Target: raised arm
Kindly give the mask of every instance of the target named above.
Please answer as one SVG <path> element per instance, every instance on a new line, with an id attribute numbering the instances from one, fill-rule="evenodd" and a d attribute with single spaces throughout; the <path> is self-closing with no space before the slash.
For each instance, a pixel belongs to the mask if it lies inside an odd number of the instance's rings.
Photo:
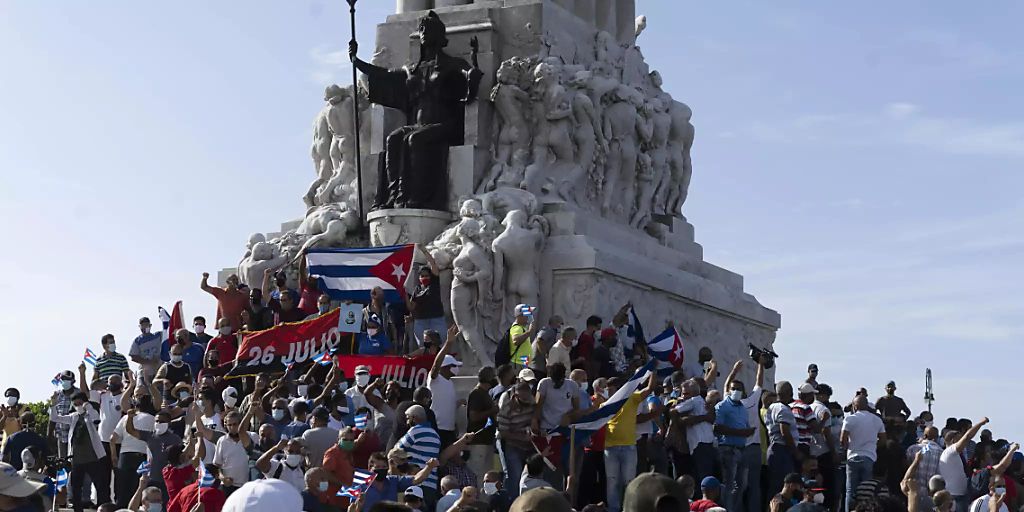
<path id="1" fill-rule="evenodd" d="M 443 465 L 447 463 L 447 461 L 454 457 L 459 456 L 468 444 L 473 441 L 474 434 L 470 433 L 466 433 L 457 441 L 450 446 L 446 448 L 440 453 L 439 462 Z"/>
<path id="2" fill-rule="evenodd" d="M 120 406 L 122 411 L 127 411 L 132 408 L 131 402 L 136 388 L 137 383 L 133 373 L 128 378 L 128 385 L 121 395 Z"/>
<path id="3" fill-rule="evenodd" d="M 755 387 L 763 387 L 764 377 L 764 366 L 763 355 L 761 360 L 759 360 L 758 363 L 755 378 Z"/>
<path id="4" fill-rule="evenodd" d="M 1007 471 L 1012 461 L 1013 456 L 1020 446 L 1018 443 L 1013 443 L 1008 449 L 1008 451 L 998 464 L 992 468 L 992 475 L 1002 475 Z"/>
<path id="5" fill-rule="evenodd" d="M 90 390 L 88 384 L 89 381 L 86 378 L 86 366 L 83 361 L 78 367 L 79 380 L 80 384 L 80 389 L 84 392 L 88 394 Z"/>
<path id="6" fill-rule="evenodd" d="M 737 360 L 730 372 L 727 376 L 725 381 L 723 385 L 723 390 L 729 390 L 730 385 L 737 375 L 742 368 L 743 364 L 742 360 Z"/>
<path id="7" fill-rule="evenodd" d="M 203 272 L 200 287 L 202 290 L 215 295 L 214 288 L 208 285 L 209 272 Z"/>
<path id="8" fill-rule="evenodd" d="M 274 271 L 272 267 L 269 267 L 264 270 L 264 274 L 261 286 L 261 290 L 262 304 L 268 304 L 269 299 L 271 294 L 271 278 Z"/>
<path id="9" fill-rule="evenodd" d="M 429 375 L 432 379 L 437 377 L 445 356 L 450 352 L 451 346 L 459 332 L 458 326 L 454 324 L 448 329 L 446 341 L 441 347 L 432 365 Z"/>
<path id="10" fill-rule="evenodd" d="M 438 265 L 436 261 L 431 254 L 427 251 L 425 246 L 421 244 L 417 244 L 417 247 L 421 253 L 424 257 L 431 270 L 432 274 L 436 276 L 440 274 L 440 270 Z"/>
<path id="11" fill-rule="evenodd" d="M 418 485 L 427 480 L 431 474 L 440 464 L 438 460 L 433 458 L 428 460 L 424 466 L 413 478 L 413 485 Z"/>
<path id="12" fill-rule="evenodd" d="M 986 416 L 979 421 L 971 426 L 971 428 L 953 445 L 958 453 L 962 453 L 968 443 L 989 420 Z"/>
<path id="13" fill-rule="evenodd" d="M 922 458 L 922 454 L 919 450 L 915 455 L 914 459 L 908 468 L 900 484 L 902 492 L 908 497 L 908 511 L 915 512 L 918 510 L 917 504 L 918 486 L 916 479 L 916 475 Z"/>
<path id="14" fill-rule="evenodd" d="M 274 455 L 286 447 L 288 443 L 288 439 L 282 439 L 275 445 L 263 453 L 256 462 L 255 467 L 262 473 L 268 473 L 271 467 L 270 463 Z"/>

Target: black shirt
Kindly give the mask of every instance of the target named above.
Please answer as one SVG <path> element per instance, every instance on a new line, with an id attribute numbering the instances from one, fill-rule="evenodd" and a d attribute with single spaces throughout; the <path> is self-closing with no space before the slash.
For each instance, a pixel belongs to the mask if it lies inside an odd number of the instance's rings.
<path id="1" fill-rule="evenodd" d="M 490 397 L 488 391 L 476 386 L 470 393 L 468 397 L 467 418 L 467 432 L 476 432 L 482 430 L 486 424 L 488 418 L 484 418 L 478 421 L 473 421 L 469 416 L 469 411 L 475 411 L 479 412 L 492 410 L 494 403 Z M 472 445 L 489 445 L 494 443 L 494 436 L 496 426 L 492 425 L 492 427 L 488 428 L 480 435 L 474 438 Z"/>
<path id="2" fill-rule="evenodd" d="M 24 449 L 31 447 L 35 447 L 41 452 L 42 456 L 41 462 L 48 454 L 47 444 L 45 439 L 38 434 L 31 430 L 26 429 L 14 433 L 8 438 L 3 450 L 3 461 L 8 463 L 18 470 L 22 470 L 22 463 L 21 454 Z"/>
<path id="3" fill-rule="evenodd" d="M 612 360 L 610 349 L 606 347 L 602 344 L 598 344 L 593 350 L 591 354 L 591 359 L 599 364 L 598 375 L 597 377 L 612 378 L 619 374 L 615 371 L 615 366 Z"/>
<path id="4" fill-rule="evenodd" d="M 417 402 L 411 401 L 404 401 L 399 403 L 395 410 L 395 426 L 393 430 L 390 445 L 397 444 L 409 429 L 408 424 L 406 420 L 405 413 L 412 405 L 417 405 Z M 434 430 L 437 430 L 436 416 L 430 407 L 424 407 L 428 416 L 428 420 Z"/>
<path id="5" fill-rule="evenodd" d="M 431 272 L 431 279 L 429 284 L 425 287 L 417 281 L 416 287 L 411 297 L 411 301 L 415 306 L 413 312 L 413 319 L 426 319 L 444 317 L 444 311 L 441 299 L 439 277 Z"/>

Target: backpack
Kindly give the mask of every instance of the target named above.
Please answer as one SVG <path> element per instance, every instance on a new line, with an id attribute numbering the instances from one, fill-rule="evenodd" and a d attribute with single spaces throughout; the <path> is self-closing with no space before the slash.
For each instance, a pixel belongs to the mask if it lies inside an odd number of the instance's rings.
<path id="1" fill-rule="evenodd" d="M 500 366 L 511 362 L 511 343 L 510 330 L 511 326 L 505 328 L 503 336 L 498 342 L 494 356 L 494 362 L 496 368 Z"/>

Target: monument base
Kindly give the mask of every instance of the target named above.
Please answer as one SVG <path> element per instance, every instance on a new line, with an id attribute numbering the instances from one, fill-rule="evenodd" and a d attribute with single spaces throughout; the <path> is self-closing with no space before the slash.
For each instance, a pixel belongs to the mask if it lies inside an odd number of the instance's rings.
<path id="1" fill-rule="evenodd" d="M 431 241 L 436 237 L 454 220 L 454 216 L 448 212 L 420 209 L 395 208 L 371 211 L 366 215 L 369 227 L 371 246 L 387 246 L 413 243 L 418 244 L 425 244 Z"/>

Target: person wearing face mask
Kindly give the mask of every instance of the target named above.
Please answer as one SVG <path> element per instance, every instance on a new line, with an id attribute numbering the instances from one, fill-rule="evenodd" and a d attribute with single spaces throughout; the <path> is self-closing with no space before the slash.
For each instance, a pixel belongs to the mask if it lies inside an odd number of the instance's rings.
<path id="1" fill-rule="evenodd" d="M 238 288 L 240 281 L 236 274 L 232 274 L 226 278 L 224 288 L 212 287 L 208 285 L 209 273 L 203 272 L 200 288 L 215 297 L 217 301 L 217 321 L 221 318 L 227 318 L 230 322 L 232 327 L 237 330 L 241 327 L 241 311 L 247 307 L 249 303 L 249 296 Z"/>
<path id="2" fill-rule="evenodd" d="M 160 488 L 154 486 L 145 488 L 144 484 L 147 477 L 143 476 L 139 478 L 140 484 L 137 490 L 126 508 L 131 511 L 148 512 L 162 512 L 165 501 L 165 497 Z"/>
<path id="3" fill-rule="evenodd" d="M 283 433 L 284 429 L 291 423 L 292 419 L 289 411 L 287 399 L 280 398 L 273 400 L 270 413 L 270 417 L 265 419 L 265 423 L 272 425 L 275 429 L 279 438 Z"/>
<path id="4" fill-rule="evenodd" d="M 224 426 L 226 434 L 217 439 L 213 457 L 213 463 L 221 468 L 221 478 L 226 495 L 230 495 L 233 490 L 244 485 L 250 478 L 249 468 L 250 454 L 255 452 L 258 439 L 255 433 L 247 431 L 242 425 L 248 425 L 252 410 L 243 417 L 236 410 L 224 416 Z M 213 436 L 201 422 L 197 422 L 197 428 L 202 436 L 208 439 Z"/>
<path id="5" fill-rule="evenodd" d="M 489 512 L 508 512 L 512 503 L 512 497 L 505 489 L 501 471 L 488 471 L 484 476 L 481 491 L 483 495 L 482 498 L 488 505 Z"/>
<path id="6" fill-rule="evenodd" d="M 313 420 L 313 426 L 301 435 L 304 444 L 307 448 L 309 454 L 308 459 L 310 467 L 318 467 L 322 465 L 325 452 L 338 443 L 339 430 L 328 427 L 328 421 L 330 417 L 328 409 L 322 406 L 319 406 L 314 409 L 312 414 Z"/>
<path id="7" fill-rule="evenodd" d="M 298 308 L 299 297 L 297 292 L 284 286 L 286 280 L 283 273 L 274 274 L 274 268 L 266 268 L 261 288 L 263 299 L 269 298 L 267 305 L 275 314 L 274 324 L 289 323 L 301 321 L 309 314 Z M 278 286 L 272 291 L 271 286 L 272 281 Z"/>
<path id="8" fill-rule="evenodd" d="M 499 454 L 503 459 L 502 467 L 506 468 L 506 482 L 505 486 L 514 496 L 518 496 L 519 483 L 526 460 L 534 451 L 528 431 L 537 407 L 533 393 L 529 385 L 525 382 L 520 382 L 513 387 L 509 400 L 500 405 L 497 417 L 497 431 L 500 444 Z"/>
<path id="9" fill-rule="evenodd" d="M 74 384 L 76 380 L 74 372 L 66 370 L 58 374 L 59 384 L 59 389 L 57 393 L 57 399 L 55 407 L 58 414 L 67 415 L 73 410 L 72 397 L 80 391 Z M 63 457 L 67 456 L 69 449 L 68 443 L 70 431 L 69 425 L 57 423 L 50 421 L 47 427 L 47 437 L 55 437 L 57 444 L 57 452 L 58 456 Z M 84 375 L 85 369 L 85 364 L 84 362 L 79 365 L 79 373 Z"/>
<path id="10" fill-rule="evenodd" d="M 248 292 L 249 304 L 244 311 L 248 314 L 247 325 L 247 329 L 249 332 L 264 330 L 274 326 L 274 312 L 267 306 L 260 288 L 253 288 Z"/>
<path id="11" fill-rule="evenodd" d="M 329 484 L 326 471 L 318 467 L 314 467 L 305 472 L 304 481 L 304 487 L 301 492 L 303 503 L 302 512 L 320 512 L 326 510 L 329 505 L 331 496 L 328 492 Z"/>
<path id="12" fill-rule="evenodd" d="M 349 498 L 336 496 L 341 487 L 352 485 L 354 470 L 353 453 L 359 440 L 355 429 L 351 427 L 344 427 L 339 434 L 334 443 L 324 454 L 322 461 L 322 467 L 325 472 L 325 477 L 329 483 L 327 492 L 331 497 L 329 504 L 341 510 L 347 510 Z"/>
<path id="13" fill-rule="evenodd" d="M 428 461 L 433 460 L 434 468 L 428 471 L 429 478 L 422 484 L 431 493 L 436 492 L 438 479 L 436 469 L 437 463 L 436 458 L 440 454 L 441 440 L 437 433 L 428 422 L 426 410 L 420 405 L 414 405 L 405 410 L 405 416 L 409 429 L 396 445 L 396 447 L 410 454 L 410 462 L 424 469 L 428 468 Z"/>
<path id="14" fill-rule="evenodd" d="M 168 465 L 167 451 L 172 447 L 181 445 L 183 441 L 181 437 L 170 430 L 170 414 L 166 411 L 160 411 L 155 416 L 154 428 L 152 432 L 137 429 L 135 425 L 136 418 L 129 417 L 126 423 L 126 432 L 130 435 L 136 437 L 146 443 L 148 450 L 151 469 L 147 481 L 143 485 L 151 485 L 161 490 L 166 501 L 167 495 L 167 488 L 162 476 L 162 469 Z"/>
<path id="15" fill-rule="evenodd" d="M 369 392 L 369 387 L 371 378 L 369 366 L 360 365 L 355 368 L 354 382 L 354 386 L 345 390 L 345 394 L 351 401 L 354 408 L 353 413 L 356 409 L 369 407 L 369 403 L 366 397 L 366 393 Z M 373 392 L 380 398 L 380 392 L 375 390 Z"/>
<path id="16" fill-rule="evenodd" d="M 548 354 L 553 346 L 558 342 L 563 323 L 561 316 L 553 315 L 548 320 L 547 324 L 539 329 L 531 344 L 531 350 L 529 366 L 535 373 L 541 377 L 546 375 L 547 368 L 551 363 L 548 359 Z M 565 368 L 569 368 L 570 364 L 565 364 Z"/>
<path id="17" fill-rule="evenodd" d="M 290 403 L 290 407 L 292 415 L 292 421 L 287 424 L 281 431 L 281 435 L 282 439 L 299 439 L 310 427 L 307 421 L 307 417 L 309 412 L 309 407 L 307 402 L 303 400 L 295 400 Z"/>
<path id="18" fill-rule="evenodd" d="M 743 452 L 747 440 L 755 431 L 755 427 L 750 425 L 747 411 L 743 404 L 744 392 L 742 383 L 730 379 L 727 397 L 715 406 L 715 417 L 713 429 L 718 445 L 718 453 L 722 468 L 723 504 L 727 510 L 740 510 L 742 505 L 741 482 L 746 476 L 746 467 L 744 463 Z M 734 374 L 739 370 L 734 366 Z"/>
<path id="19" fill-rule="evenodd" d="M 222 392 L 229 388 L 228 381 L 224 380 L 224 376 L 235 366 L 233 361 L 224 361 L 223 352 L 216 350 L 207 350 L 204 359 L 204 367 L 199 371 L 197 381 L 202 382 L 209 380 L 213 380 L 213 388 Z M 224 350 L 231 350 L 231 347 L 225 347 Z"/>
<path id="20" fill-rule="evenodd" d="M 205 349 L 201 345 L 192 342 L 191 333 L 186 329 L 182 328 L 175 331 L 172 338 L 167 341 L 163 346 L 161 358 L 165 362 L 171 362 L 171 352 L 175 346 L 180 347 L 181 351 L 182 361 L 187 364 L 190 370 L 193 379 L 202 368 Z"/>
<path id="21" fill-rule="evenodd" d="M 398 340 L 395 326 L 392 320 L 391 307 L 386 303 L 385 294 L 382 288 L 378 286 L 371 290 L 371 302 L 363 308 L 363 325 L 365 326 L 371 319 L 378 323 L 380 328 L 389 339 L 396 341 Z"/>
<path id="22" fill-rule="evenodd" d="M 475 474 L 481 475 L 493 466 L 495 431 L 493 421 L 499 409 L 489 395 L 489 391 L 496 383 L 495 370 L 491 367 L 483 367 L 477 374 L 478 382 L 468 396 L 467 413 L 467 431 L 476 433 L 469 445 L 470 458 L 466 463 Z M 491 422 L 491 426 L 485 426 Z"/>
<path id="23" fill-rule="evenodd" d="M 316 312 L 306 316 L 305 320 L 311 320 L 327 314 L 331 311 L 331 298 L 326 294 L 320 294 L 316 300 Z M 300 309 L 306 310 L 300 306 Z M 302 304 L 300 299 L 300 305 Z"/>
<path id="24" fill-rule="evenodd" d="M 201 316 L 195 316 L 193 322 L 193 332 L 192 334 L 193 342 L 204 347 L 206 347 L 212 338 L 210 334 L 206 332 L 207 323 L 205 317 Z"/>
<path id="25" fill-rule="evenodd" d="M 181 384 L 190 384 L 193 380 L 193 374 L 190 366 L 185 364 L 183 355 L 186 349 L 181 344 L 175 344 L 169 348 L 169 360 L 158 369 L 154 378 L 154 382 L 162 386 L 165 391 L 164 399 L 168 401 L 176 400 L 180 400 L 180 396 L 173 396 L 166 390 L 172 390 Z"/>
<path id="26" fill-rule="evenodd" d="M 139 319 L 139 329 L 141 333 L 133 341 L 130 347 L 128 354 L 132 361 L 141 366 L 144 378 L 147 383 L 151 382 L 162 363 L 160 356 L 162 345 L 162 336 L 160 332 L 152 332 L 152 326 L 148 317 L 143 317 Z"/>
<path id="27" fill-rule="evenodd" d="M 119 507 L 125 508 L 137 489 L 137 469 L 147 458 L 148 444 L 141 438 L 153 435 L 155 428 L 155 408 L 150 396 L 144 394 L 142 389 L 134 389 L 134 381 L 126 392 L 132 394 L 131 406 L 126 415 L 120 418 L 111 437 L 109 451 L 112 465 L 115 469 L 115 500 Z"/>
<path id="28" fill-rule="evenodd" d="M 456 438 L 456 412 L 458 407 L 464 404 L 465 400 L 457 399 L 454 384 L 451 379 L 458 374 L 462 362 L 450 355 L 451 349 L 451 340 L 454 340 L 458 332 L 457 327 L 453 326 L 449 331 L 448 342 L 445 342 L 435 359 L 428 375 L 427 386 L 430 390 L 433 398 L 431 409 L 435 414 L 437 422 L 437 432 L 440 437 L 442 449 L 452 444 Z"/>
<path id="29" fill-rule="evenodd" d="M 552 365 L 560 362 L 564 367 L 568 369 L 572 367 L 571 352 L 577 343 L 577 333 L 575 328 L 570 326 L 563 329 L 559 337 L 558 342 L 553 345 L 547 353 L 546 359 L 547 365 Z"/>
<path id="30" fill-rule="evenodd" d="M 231 326 L 227 319 L 222 319 L 217 322 L 218 327 L 217 336 L 211 339 L 206 346 L 206 356 L 208 368 L 213 368 L 226 363 L 234 361 L 234 357 L 237 351 L 238 343 L 237 336 Z M 218 357 L 212 365 L 209 356 L 211 352 L 216 352 Z"/>
<path id="31" fill-rule="evenodd" d="M 2 460 L 19 470 L 23 469 L 21 455 L 25 449 L 38 454 L 36 460 L 43 461 L 48 453 L 47 443 L 44 438 L 32 430 L 35 420 L 35 415 L 27 409 L 19 417 L 21 429 L 9 436 L 4 444 L 2 454 Z"/>
<path id="32" fill-rule="evenodd" d="M 72 397 L 72 411 L 68 414 L 60 414 L 56 407 L 59 393 L 55 393 L 50 402 L 49 416 L 51 422 L 67 425 L 70 430 L 68 445 L 68 453 L 72 458 L 72 466 L 70 474 L 71 499 L 75 512 L 82 512 L 85 499 L 83 492 L 85 475 L 88 475 L 96 489 L 98 503 L 110 502 L 110 460 L 105 452 L 96 427 L 99 417 L 97 410 L 88 403 L 88 395 L 84 392 L 78 391 Z"/>
<path id="33" fill-rule="evenodd" d="M 303 453 L 304 447 L 300 439 L 282 439 L 274 447 L 264 452 L 256 462 L 256 469 L 262 473 L 265 478 L 279 479 L 289 483 L 298 491 L 303 491 L 305 484 L 304 478 L 305 470 L 305 458 Z M 284 451 L 283 458 L 277 455 Z"/>
<path id="34" fill-rule="evenodd" d="M 20 391 L 15 388 L 7 388 L 4 394 L 4 400 L 0 405 L 0 424 L 2 424 L 2 440 L 0 440 L 0 446 L 6 446 L 8 437 L 21 429 L 19 418 L 24 409 L 20 402 Z"/>
<path id="35" fill-rule="evenodd" d="M 413 333 L 418 345 L 423 346 L 423 331 L 428 330 L 435 330 L 444 337 L 447 328 L 444 316 L 444 309 L 441 297 L 440 286 L 440 271 L 436 262 L 423 245 L 417 244 L 417 247 L 428 263 L 419 268 L 417 282 L 413 293 L 407 297 L 407 308 L 411 313 L 413 321 Z M 445 342 L 446 338 L 441 338 L 441 343 Z"/>
<path id="36" fill-rule="evenodd" d="M 98 357 L 94 366 L 94 380 L 98 378 L 105 379 L 112 375 L 124 375 L 127 379 L 130 372 L 129 364 L 126 357 L 116 351 L 116 343 L 113 334 L 106 334 L 101 338 L 101 342 L 104 352 Z"/>
<path id="37" fill-rule="evenodd" d="M 44 451 L 38 447 L 32 446 L 21 451 L 20 455 L 17 459 L 21 468 L 16 473 L 30 482 L 41 484 L 46 486 L 44 491 L 38 494 L 42 500 L 43 510 L 52 510 L 54 490 L 54 480 L 44 472 L 46 468 Z"/>
<path id="38" fill-rule="evenodd" d="M 400 403 L 401 391 L 401 385 L 393 380 L 375 379 L 367 388 L 364 395 L 373 414 L 371 427 L 380 443 L 387 443 L 392 436 L 396 417 L 396 410 Z M 381 397 L 378 391 L 383 386 L 385 396 Z"/>
<path id="39" fill-rule="evenodd" d="M 358 335 L 359 340 L 357 350 L 359 355 L 377 356 L 394 354 L 394 349 L 391 341 L 388 337 L 385 331 L 380 328 L 380 321 L 376 317 L 372 317 L 366 324 L 366 332 Z"/>

